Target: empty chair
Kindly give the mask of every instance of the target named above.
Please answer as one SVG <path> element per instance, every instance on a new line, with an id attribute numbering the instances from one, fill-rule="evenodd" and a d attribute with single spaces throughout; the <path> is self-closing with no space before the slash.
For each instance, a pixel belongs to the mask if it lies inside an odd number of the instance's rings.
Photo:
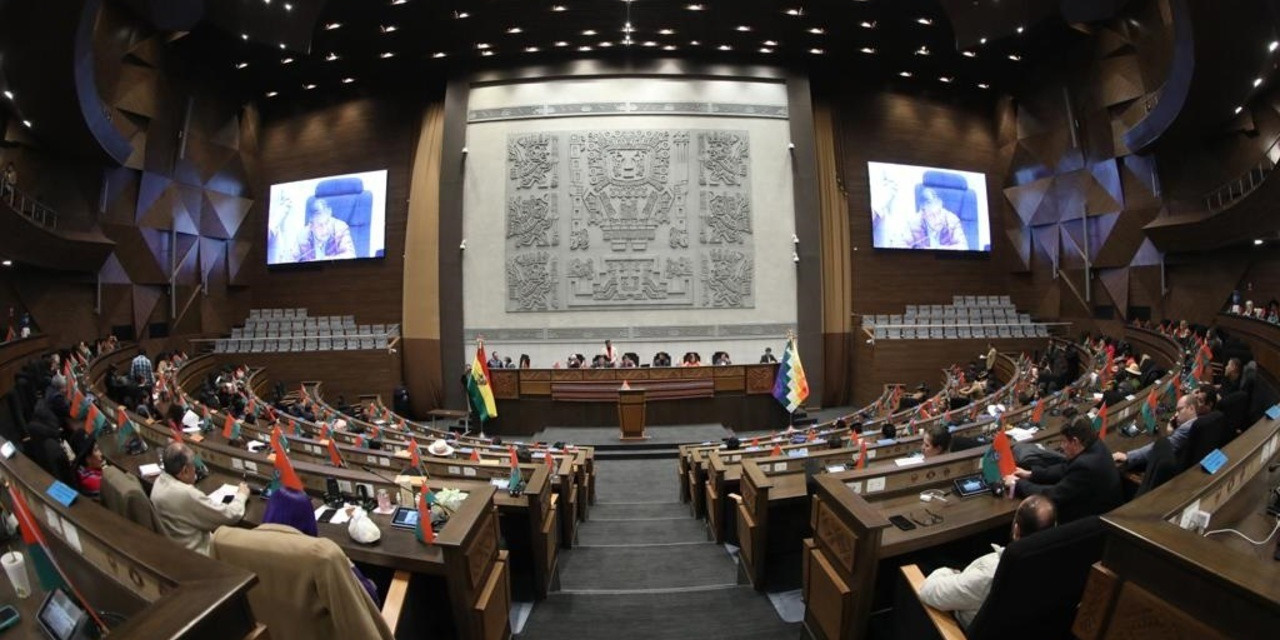
<path id="1" fill-rule="evenodd" d="M 296 352 L 305 350 L 305 339 L 301 337 L 293 337 L 291 340 L 291 344 L 290 351 L 294 351 Z"/>
<path id="2" fill-rule="evenodd" d="M 332 350 L 333 345 L 332 338 L 326 337 L 321 337 L 318 341 L 318 350 L 325 351 Z M 342 341 L 345 343 L 345 340 Z"/>
<path id="3" fill-rule="evenodd" d="M 874 330 L 874 338 L 879 339 L 888 339 L 888 329 L 883 327 L 876 327 Z"/>
<path id="4" fill-rule="evenodd" d="M 318 339 L 313 337 L 308 337 L 304 339 L 304 344 L 303 351 L 316 351 L 318 346 Z"/>
<path id="5" fill-rule="evenodd" d="M 343 326 L 348 327 L 352 327 L 356 326 L 355 318 L 352 315 L 342 316 L 342 322 Z"/>

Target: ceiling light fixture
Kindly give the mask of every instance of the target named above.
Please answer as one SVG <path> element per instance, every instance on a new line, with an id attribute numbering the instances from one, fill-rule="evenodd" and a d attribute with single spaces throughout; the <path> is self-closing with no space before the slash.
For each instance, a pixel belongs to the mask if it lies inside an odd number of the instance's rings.
<path id="1" fill-rule="evenodd" d="M 314 84 L 306 84 L 302 87 L 306 90 L 310 90 L 314 89 L 318 85 Z"/>
<path id="2" fill-rule="evenodd" d="M 442 51 L 437 51 L 432 54 L 432 58 L 437 59 L 443 58 L 447 56 L 447 53 Z"/>
<path id="3" fill-rule="evenodd" d="M 766 40 L 761 43 L 765 46 L 770 47 L 774 47 L 778 45 L 777 41 L 771 40 Z"/>
<path id="4" fill-rule="evenodd" d="M 981 45 L 985 45 L 987 42 L 987 38 L 985 37 L 981 37 L 979 41 L 979 42 Z"/>
<path id="5" fill-rule="evenodd" d="M 592 51 L 592 47 L 584 45 L 585 46 L 580 46 L 578 47 L 578 51 L 587 52 Z"/>
<path id="6" fill-rule="evenodd" d="M 739 25 L 736 27 L 736 31 L 741 32 L 748 32 L 752 31 L 752 27 L 748 25 Z"/>
<path id="7" fill-rule="evenodd" d="M 1008 54 L 1008 59 L 1016 62 L 1021 60 L 1022 59 L 1020 55 L 1016 54 Z"/>
<path id="8" fill-rule="evenodd" d="M 325 56 L 325 60 L 330 62 L 338 60 L 340 58 L 335 52 L 330 52 Z"/>
<path id="9" fill-rule="evenodd" d="M 1254 79 L 1253 84 L 1252 82 L 1253 87 L 1257 87 L 1261 85 L 1263 81 L 1264 80 L 1260 77 Z"/>
<path id="10" fill-rule="evenodd" d="M 977 56 L 976 52 L 969 50 L 965 50 L 961 52 L 964 57 L 967 57 L 972 58 Z"/>
<path id="11" fill-rule="evenodd" d="M 382 33 L 390 33 L 394 32 L 398 30 L 397 26 L 393 24 L 387 25 L 381 27 Z"/>
<path id="12" fill-rule="evenodd" d="M 923 25 L 928 26 L 933 24 L 933 19 L 926 17 L 920 17 L 915 21 L 919 24 Z"/>
<path id="13" fill-rule="evenodd" d="M 1025 28 L 1023 26 L 1019 26 L 1015 29 L 1017 34 L 1021 34 L 1024 32 Z"/>
<path id="14" fill-rule="evenodd" d="M 6 267 L 10 267 L 13 265 L 13 261 L 9 259 L 5 259 L 2 261 L 0 261 L 0 265 L 2 265 Z M 1260 240 L 1256 242 L 1259 244 L 1262 242 Z"/>
<path id="15" fill-rule="evenodd" d="M 14 95 L 12 91 L 8 90 L 4 90 L 3 94 L 7 99 L 12 100 L 14 99 Z"/>
<path id="16" fill-rule="evenodd" d="M 688 4 L 685 8 L 690 11 L 701 11 L 705 8 L 703 4 Z"/>
<path id="17" fill-rule="evenodd" d="M 914 51 L 914 55 L 927 56 L 931 54 L 930 50 L 925 46 L 922 45 L 920 48 Z"/>
<path id="18" fill-rule="evenodd" d="M 953 80 L 953 78 L 948 76 L 941 76 L 940 78 L 939 76 L 939 81 L 945 84 L 950 84 Z"/>
<path id="19" fill-rule="evenodd" d="M 603 42 L 599 42 L 597 46 L 601 48 L 608 48 L 613 46 L 613 43 L 609 41 L 601 41 Z"/>
<path id="20" fill-rule="evenodd" d="M 506 29 L 506 34 L 518 34 L 523 32 L 523 29 L 517 26 L 513 26 Z"/>
<path id="21" fill-rule="evenodd" d="M 1278 48 L 1280 48 L 1280 41 L 1271 41 L 1268 46 L 1268 52 L 1274 52 Z"/>
<path id="22" fill-rule="evenodd" d="M 661 48 L 666 51 L 673 51 L 677 49 L 676 45 L 672 45 L 668 44 L 670 45 L 665 45 Z"/>
<path id="23" fill-rule="evenodd" d="M 731 46 L 726 44 L 722 44 L 717 47 L 719 51 L 728 51 L 733 50 Z"/>
<path id="24" fill-rule="evenodd" d="M 540 48 L 536 46 L 528 46 L 526 47 L 525 47 L 524 51 L 528 53 L 536 53 L 536 52 L 540 51 Z"/>
<path id="25" fill-rule="evenodd" d="M 284 7 L 286 11 L 292 11 L 293 7 L 291 3 L 286 3 L 285 2 Z"/>
<path id="26" fill-rule="evenodd" d="M 644 41 L 641 46 L 648 47 L 655 47 L 657 46 L 657 42 L 655 41 Z"/>
<path id="27" fill-rule="evenodd" d="M 454 11 L 454 19 L 465 19 L 470 17 L 470 13 L 463 11 L 462 12 Z"/>
<path id="28" fill-rule="evenodd" d="M 286 57 L 286 58 L 281 59 L 281 64 L 290 64 L 294 62 L 294 58 L 290 57 Z"/>
<path id="29" fill-rule="evenodd" d="M 593 29 L 588 29 L 581 32 L 583 36 L 593 36 L 597 35 L 597 31 Z"/>
<path id="30" fill-rule="evenodd" d="M 825 34 L 825 29 L 820 27 L 813 27 L 808 29 L 808 33 L 816 35 L 820 35 Z"/>
<path id="31" fill-rule="evenodd" d="M 976 86 L 981 89 L 988 89 L 990 88 L 989 84 L 985 83 L 978 83 Z"/>
<path id="32" fill-rule="evenodd" d="M 278 91 L 269 91 L 264 94 L 268 98 L 274 97 L 278 95 Z"/>
<path id="33" fill-rule="evenodd" d="M 343 84 L 350 84 L 354 82 L 356 80 L 352 77 L 345 77 L 341 80 Z"/>
<path id="34" fill-rule="evenodd" d="M 876 26 L 876 22 L 872 21 L 863 21 L 858 24 L 863 28 L 868 29 L 874 29 Z"/>
<path id="35" fill-rule="evenodd" d="M 26 128 L 32 128 L 33 126 L 32 121 L 28 119 L 23 119 L 22 122 Z"/>
<path id="36" fill-rule="evenodd" d="M 863 47 L 859 50 L 865 54 L 874 54 L 876 53 L 876 49 L 871 47 Z"/>
<path id="37" fill-rule="evenodd" d="M 898 75 L 905 78 L 908 78 L 912 76 L 912 73 L 909 71 L 900 71 Z"/>
<path id="38" fill-rule="evenodd" d="M 633 33 L 635 29 L 630 21 L 627 21 L 624 25 L 621 30 L 624 33 L 628 34 Z"/>
<path id="39" fill-rule="evenodd" d="M 1264 240 L 1260 238 L 1254 239 L 1253 243 L 1256 247 L 1264 244 Z M 12 262 L 8 260 L 4 260 L 4 266 L 9 266 Z"/>
<path id="40" fill-rule="evenodd" d="M 324 29 L 328 31 L 339 29 L 343 25 L 339 22 L 332 22 L 325 24 Z"/>
<path id="41" fill-rule="evenodd" d="M 480 52 L 481 57 L 482 56 L 486 56 L 485 57 L 494 55 L 494 52 L 490 50 L 484 50 Z"/>
<path id="42" fill-rule="evenodd" d="M 555 47 L 563 47 L 568 46 L 568 42 L 566 41 L 556 41 L 554 44 Z"/>
<path id="43" fill-rule="evenodd" d="M 481 42 L 475 45 L 476 48 L 480 50 L 488 50 L 491 46 L 489 43 Z"/>
<path id="44" fill-rule="evenodd" d="M 237 69 L 243 69 L 250 65 L 246 62 L 240 62 L 235 65 L 236 70 Z"/>
<path id="45" fill-rule="evenodd" d="M 241 34 L 241 39 L 247 41 L 248 39 L 248 35 L 244 33 Z"/>
<path id="46" fill-rule="evenodd" d="M 823 55 L 825 52 L 825 50 L 821 48 L 812 48 L 807 51 L 811 54 L 816 55 Z"/>
<path id="47" fill-rule="evenodd" d="M 379 57 L 382 59 L 387 59 L 391 58 L 395 56 L 395 52 L 391 52 L 387 51 L 389 52 L 382 52 Z"/>
<path id="48" fill-rule="evenodd" d="M 700 46 L 701 42 L 698 40 L 691 40 L 689 44 L 692 46 Z"/>
<path id="49" fill-rule="evenodd" d="M 549 9 L 553 12 L 563 12 L 568 9 L 563 5 L 554 5 Z"/>
<path id="50" fill-rule="evenodd" d="M 760 53 L 767 54 L 774 52 L 772 48 L 764 47 L 762 47 L 758 49 L 759 54 Z"/>
<path id="51" fill-rule="evenodd" d="M 657 32 L 661 35 L 671 35 L 675 34 L 675 30 L 668 28 L 662 28 Z"/>
<path id="52" fill-rule="evenodd" d="M 1242 111 L 1243 107 L 1241 106 L 1237 106 L 1234 110 L 1234 114 L 1239 115 Z"/>
<path id="53" fill-rule="evenodd" d="M 799 8 L 790 8 L 785 10 L 784 14 L 791 16 L 799 16 L 803 15 L 803 9 Z"/>
<path id="54" fill-rule="evenodd" d="M 392 0 L 391 3 L 393 6 L 396 5 L 401 5 L 407 3 L 408 0 Z"/>

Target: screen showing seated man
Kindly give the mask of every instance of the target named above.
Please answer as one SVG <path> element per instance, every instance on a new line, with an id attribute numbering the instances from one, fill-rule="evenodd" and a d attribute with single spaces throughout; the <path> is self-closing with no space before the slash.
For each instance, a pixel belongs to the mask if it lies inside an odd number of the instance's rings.
<path id="1" fill-rule="evenodd" d="M 971 251 L 990 252 L 990 236 L 985 174 L 932 167 L 868 162 L 873 240 L 874 248 Z"/>
<path id="2" fill-rule="evenodd" d="M 273 185 L 270 189 L 268 220 L 268 265 L 383 257 L 385 248 L 386 170 L 323 177 Z"/>

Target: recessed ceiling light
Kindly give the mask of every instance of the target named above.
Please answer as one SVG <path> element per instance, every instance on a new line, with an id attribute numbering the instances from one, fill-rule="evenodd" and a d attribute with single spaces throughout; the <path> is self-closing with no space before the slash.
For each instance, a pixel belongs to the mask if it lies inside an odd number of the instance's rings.
<path id="1" fill-rule="evenodd" d="M 1008 59 L 1012 61 L 1019 61 L 1022 59 L 1020 55 L 1016 54 L 1008 54 Z"/>
<path id="2" fill-rule="evenodd" d="M 1280 41 L 1271 41 L 1268 46 L 1268 52 L 1274 52 L 1278 48 L 1280 48 Z"/>
<path id="3" fill-rule="evenodd" d="M 33 126 L 32 121 L 28 119 L 23 119 L 25 120 L 22 120 L 23 125 L 28 128 L 32 128 Z"/>
<path id="4" fill-rule="evenodd" d="M 1022 26 L 1018 26 L 1016 29 L 1016 33 L 1021 34 L 1024 32 L 1025 28 Z"/>
<path id="5" fill-rule="evenodd" d="M 1254 239 L 1253 244 L 1257 246 L 1264 244 L 1263 239 Z M 4 266 L 8 266 L 11 265 L 11 261 L 5 259 Z"/>
<path id="6" fill-rule="evenodd" d="M 563 47 L 568 46 L 568 42 L 566 41 L 556 41 L 554 44 L 555 47 Z"/>
<path id="7" fill-rule="evenodd" d="M 293 7 L 291 3 L 286 3 L 285 2 L 284 7 L 286 11 L 291 11 Z"/>
<path id="8" fill-rule="evenodd" d="M 588 29 L 581 32 L 583 36 L 593 36 L 597 35 L 597 31 L 593 29 Z"/>
<path id="9" fill-rule="evenodd" d="M 934 21 L 930 18 L 926 17 L 920 17 L 915 21 L 922 25 L 932 25 Z"/>
<path id="10" fill-rule="evenodd" d="M 387 51 L 389 52 L 383 52 L 380 54 L 380 58 L 384 59 L 388 59 L 394 57 L 396 53 L 392 52 Z"/>
<path id="11" fill-rule="evenodd" d="M 310 90 L 314 89 L 318 85 L 314 84 L 306 84 L 302 87 L 306 90 Z"/>
<path id="12" fill-rule="evenodd" d="M 443 58 L 447 56 L 447 52 L 439 51 L 432 54 L 432 58 L 439 59 L 439 58 Z"/>
<path id="13" fill-rule="evenodd" d="M 481 57 L 482 56 L 490 56 L 494 55 L 494 52 L 490 50 L 484 50 L 480 52 Z"/>
<path id="14" fill-rule="evenodd" d="M 777 41 L 773 40 L 766 40 L 762 42 L 763 45 L 769 47 L 774 47 L 778 45 Z"/>
<path id="15" fill-rule="evenodd" d="M 614 45 L 613 44 L 613 43 L 609 41 L 601 41 L 603 42 L 599 42 L 597 46 L 601 47 L 602 48 L 608 48 Z"/>
<path id="16" fill-rule="evenodd" d="M 979 41 L 981 43 L 979 44 L 985 45 L 987 42 L 987 38 L 985 37 L 981 37 Z"/>
<path id="17" fill-rule="evenodd" d="M 562 12 L 568 9 L 563 5 L 554 5 L 549 9 L 554 12 Z"/>
<path id="18" fill-rule="evenodd" d="M 529 46 L 525 47 L 524 51 L 530 53 L 534 53 L 540 51 L 540 48 L 536 46 Z"/>
<path id="19" fill-rule="evenodd" d="M 1238 114 L 1237 115 L 1241 113 L 1243 108 L 1242 106 L 1237 106 L 1234 110 L 1234 114 Z"/>
<path id="20" fill-rule="evenodd" d="M 985 83 L 978 83 L 976 86 L 981 89 L 989 89 L 989 84 Z"/>
<path id="21" fill-rule="evenodd" d="M 821 35 L 825 33 L 825 29 L 820 27 L 813 27 L 807 30 L 811 34 L 817 35 Z"/>
<path id="22" fill-rule="evenodd" d="M 465 19 L 470 17 L 470 13 L 463 11 L 461 12 L 455 11 L 454 14 L 455 19 Z"/>
<path id="23" fill-rule="evenodd" d="M 506 34 L 518 34 L 523 32 L 523 29 L 517 26 L 513 26 L 506 29 Z"/>
<path id="24" fill-rule="evenodd" d="M 799 8 L 790 8 L 786 9 L 784 13 L 791 16 L 799 16 L 803 14 L 803 10 Z"/>
<path id="25" fill-rule="evenodd" d="M 656 47 L 658 43 L 655 41 L 644 41 L 641 46 L 648 47 Z"/>
<path id="26" fill-rule="evenodd" d="M 330 62 L 338 60 L 339 56 L 333 52 L 331 52 L 326 55 L 325 60 Z"/>
<path id="27" fill-rule="evenodd" d="M 1254 79 L 1253 83 L 1252 83 L 1254 87 L 1257 87 L 1261 85 L 1263 81 L 1264 80 L 1260 77 Z"/>
<path id="28" fill-rule="evenodd" d="M 635 29 L 630 21 L 627 21 L 624 25 L 621 30 L 624 33 L 628 34 L 633 33 Z"/>
<path id="29" fill-rule="evenodd" d="M 675 34 L 675 30 L 668 28 L 662 28 L 657 32 L 661 35 L 671 35 Z"/>
<path id="30" fill-rule="evenodd" d="M 492 46 L 488 43 L 480 42 L 475 45 L 476 48 L 481 50 L 485 50 L 490 48 Z"/>
<path id="31" fill-rule="evenodd" d="M 350 84 L 354 82 L 356 80 L 352 77 L 346 77 L 342 79 L 342 83 L 345 84 Z"/>
<path id="32" fill-rule="evenodd" d="M 339 22 L 332 22 L 325 24 L 324 29 L 327 30 L 334 30 L 338 29 L 343 25 Z"/>
<path id="33" fill-rule="evenodd" d="M 394 5 L 401 5 L 407 3 L 408 0 L 392 0 L 391 4 Z"/>
<path id="34" fill-rule="evenodd" d="M 248 40 L 248 35 L 244 33 L 242 33 L 241 36 L 242 40 Z"/>
<path id="35" fill-rule="evenodd" d="M 580 46 L 578 47 L 578 51 L 587 52 L 592 51 L 592 47 L 584 45 L 585 46 Z"/>
<path id="36" fill-rule="evenodd" d="M 666 51 L 673 51 L 677 49 L 676 45 L 665 45 L 661 48 Z"/>
<path id="37" fill-rule="evenodd" d="M 4 90 L 3 95 L 8 99 L 13 100 L 14 96 L 13 92 L 9 90 Z"/>
<path id="38" fill-rule="evenodd" d="M 821 48 L 812 48 L 807 51 L 811 54 L 816 55 L 823 55 L 825 52 L 825 50 Z"/>
<path id="39" fill-rule="evenodd" d="M 692 46 L 698 46 L 701 44 L 699 40 L 691 40 L 689 44 Z"/>
<path id="40" fill-rule="evenodd" d="M 283 42 L 278 45 L 281 50 L 284 50 L 286 47 L 285 42 L 284 44 Z"/>
<path id="41" fill-rule="evenodd" d="M 872 54 L 876 53 L 876 49 L 871 47 L 863 47 L 859 50 L 863 53 L 868 54 Z"/>
<path id="42" fill-rule="evenodd" d="M 867 21 L 863 20 L 859 24 L 862 28 L 869 29 L 873 29 L 876 27 L 876 23 L 873 21 Z"/>
<path id="43" fill-rule="evenodd" d="M 397 31 L 398 29 L 397 25 L 392 24 L 390 25 L 386 25 L 381 27 L 382 33 L 391 33 Z"/>
<path id="44" fill-rule="evenodd" d="M 897 74 L 903 77 L 911 77 L 912 75 L 913 74 L 909 71 L 902 71 Z"/>
<path id="45" fill-rule="evenodd" d="M 237 69 L 243 69 L 250 65 L 246 62 L 240 62 L 235 65 L 236 70 Z"/>
<path id="46" fill-rule="evenodd" d="M 294 62 L 294 58 L 290 57 L 286 57 L 286 58 L 281 59 L 281 64 L 290 64 Z"/>
<path id="47" fill-rule="evenodd" d="M 765 54 L 772 53 L 774 50 L 771 48 L 766 47 L 762 47 L 758 49 L 759 54 L 760 53 L 764 53 Z"/>
<path id="48" fill-rule="evenodd" d="M 11 267 L 13 265 L 13 261 L 9 259 L 5 259 L 2 261 L 0 261 L 0 265 L 7 267 Z M 1257 240 L 1255 244 L 1261 244 L 1261 240 Z"/>
<path id="49" fill-rule="evenodd" d="M 747 25 L 739 25 L 736 27 L 736 31 L 741 32 L 748 32 L 752 31 L 752 27 Z"/>
<path id="50" fill-rule="evenodd" d="M 976 52 L 969 50 L 965 50 L 961 52 L 964 57 L 968 57 L 971 58 L 976 57 Z"/>
<path id="51" fill-rule="evenodd" d="M 914 51 L 914 55 L 927 56 L 931 54 L 930 50 L 925 46 L 921 46 L 920 48 Z"/>
<path id="52" fill-rule="evenodd" d="M 703 4 L 690 4 L 684 8 L 691 11 L 701 11 L 705 8 Z"/>
<path id="53" fill-rule="evenodd" d="M 940 82 L 948 84 L 952 82 L 954 78 L 947 76 L 942 76 L 938 78 Z"/>

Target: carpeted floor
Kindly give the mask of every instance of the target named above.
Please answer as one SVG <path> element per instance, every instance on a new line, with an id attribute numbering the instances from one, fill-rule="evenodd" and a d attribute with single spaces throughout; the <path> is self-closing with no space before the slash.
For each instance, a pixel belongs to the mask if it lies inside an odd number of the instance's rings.
<path id="1" fill-rule="evenodd" d="M 692 425 L 647 426 L 644 433 L 649 437 L 642 444 L 650 445 L 679 444 L 708 441 L 718 441 L 731 435 L 723 426 L 716 424 L 690 424 Z M 618 429 L 611 427 L 573 427 L 549 426 L 533 436 L 531 440 L 547 442 L 569 442 L 586 446 L 616 445 L 620 444 Z"/>
<path id="2" fill-rule="evenodd" d="M 737 583 L 737 564 L 724 547 L 707 541 L 704 523 L 692 517 L 687 506 L 678 502 L 674 460 L 597 460 L 597 503 L 579 529 L 578 547 L 561 552 L 559 563 L 561 589 L 535 605 L 519 635 L 522 640 L 562 640 L 572 638 L 620 640 L 713 639 L 781 640 L 798 637 L 800 625 L 783 621 L 768 597 Z"/>

